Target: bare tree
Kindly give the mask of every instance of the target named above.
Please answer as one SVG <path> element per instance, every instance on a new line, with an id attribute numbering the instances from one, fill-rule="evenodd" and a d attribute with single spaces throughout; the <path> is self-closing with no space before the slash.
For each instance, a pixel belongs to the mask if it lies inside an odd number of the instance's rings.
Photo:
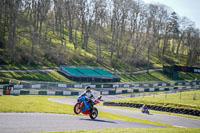
<path id="1" fill-rule="evenodd" d="M 186 44 L 188 48 L 187 55 L 187 66 L 194 66 L 195 64 L 195 63 L 200 55 L 200 51 L 199 53 L 200 47 L 199 45 L 200 41 L 200 33 L 199 29 L 195 29 L 193 27 L 189 28 L 188 28 L 186 32 L 187 36 L 186 41 L 187 39 Z"/>
<path id="2" fill-rule="evenodd" d="M 177 12 L 172 12 L 169 18 L 169 23 L 168 28 L 170 33 L 170 37 L 172 40 L 171 52 L 174 53 L 175 53 L 175 48 L 177 43 L 176 43 L 178 39 L 180 31 L 179 28 L 179 22 L 178 24 L 179 19 L 176 13 Z"/>
<path id="3" fill-rule="evenodd" d="M 133 11 L 133 18 L 132 16 L 133 21 L 132 32 L 133 32 L 132 36 L 132 40 L 133 50 L 131 58 L 132 58 L 132 63 L 136 65 L 139 63 L 141 63 L 141 60 L 140 60 L 143 56 L 144 53 L 142 51 L 144 48 L 145 38 L 144 40 L 145 34 L 144 34 L 146 26 L 146 25 L 145 21 L 146 23 L 146 16 L 145 18 L 146 14 L 145 9 L 143 3 L 138 2 L 135 6 L 134 10 Z"/>
<path id="4" fill-rule="evenodd" d="M 13 61 L 16 59 L 30 63 L 36 63 L 41 62 L 47 58 L 51 60 L 57 64 L 66 63 L 69 50 L 68 42 L 73 44 L 74 51 L 73 55 L 77 55 L 79 50 L 83 49 L 87 52 L 91 52 L 91 54 L 96 54 L 96 60 L 99 64 L 104 57 L 108 57 L 111 64 L 115 70 L 118 65 L 124 64 L 128 71 L 140 66 L 145 67 L 149 70 L 151 65 L 152 56 L 162 57 L 167 58 L 166 53 L 187 56 L 187 64 L 190 66 L 194 66 L 199 58 L 199 30 L 193 27 L 191 21 L 185 18 L 180 19 L 177 14 L 173 12 L 170 14 L 170 10 L 163 5 L 153 4 L 145 4 L 144 2 L 136 0 L 52 0 L 0 0 L 0 47 L 6 49 L 2 55 L 7 56 Z M 89 45 L 92 46 L 95 51 L 89 51 Z M 94 41 L 95 45 L 91 45 Z"/>
<path id="5" fill-rule="evenodd" d="M 38 11 L 39 19 L 38 17 L 40 25 L 39 33 L 41 36 L 43 22 L 46 18 L 47 14 L 50 9 L 51 4 L 50 6 L 51 2 L 50 4 L 51 0 L 39 0 L 38 3 Z"/>
<path id="6" fill-rule="evenodd" d="M 6 31 L 6 27 L 8 27 L 7 23 L 8 25 L 8 14 L 6 13 L 7 11 L 8 6 L 7 5 L 5 0 L 0 0 L 0 8 L 1 6 L 0 11 L 0 47 L 3 47 L 3 43 L 5 40 Z"/>
<path id="7" fill-rule="evenodd" d="M 185 39 L 184 40 L 185 37 L 187 28 L 188 28 L 192 26 L 192 23 L 188 18 L 184 17 L 181 19 L 180 18 L 179 25 L 180 25 L 179 32 L 179 37 L 177 38 L 178 44 L 176 51 L 176 55 L 178 56 L 179 55 L 179 51 L 182 43 L 182 45 L 184 45 Z"/>
<path id="8" fill-rule="evenodd" d="M 10 1 L 5 1 L 6 7 L 7 5 L 6 12 L 4 13 L 8 13 L 9 20 L 7 21 L 8 23 L 8 47 L 10 50 L 11 51 L 10 56 L 12 63 L 14 60 L 15 56 L 14 52 L 15 52 L 16 45 L 16 41 L 17 35 L 16 33 L 17 27 L 19 23 L 17 22 L 18 20 L 19 11 L 20 11 L 22 5 L 22 1 L 20 0 L 8 0 Z"/>
<path id="9" fill-rule="evenodd" d="M 94 3 L 95 1 L 94 6 L 95 4 L 94 9 L 94 18 L 93 31 L 96 31 L 94 32 L 93 32 L 95 43 L 96 41 L 96 52 L 97 62 L 99 62 L 100 61 L 102 56 L 101 57 L 102 53 L 102 44 L 104 41 L 104 30 L 103 25 L 105 24 L 106 16 L 106 3 L 102 0 L 95 0 Z"/>
<path id="10" fill-rule="evenodd" d="M 147 53 L 147 71 L 149 74 L 150 65 L 151 55 L 153 48 L 154 50 L 156 46 L 156 42 L 160 39 L 158 38 L 159 36 L 159 27 L 157 27 L 158 21 L 159 23 L 158 17 L 158 13 L 159 7 L 156 5 L 154 5 L 150 4 L 148 8 L 149 9 L 149 13 L 147 15 L 147 23 L 146 38 L 147 50 L 148 48 Z"/>

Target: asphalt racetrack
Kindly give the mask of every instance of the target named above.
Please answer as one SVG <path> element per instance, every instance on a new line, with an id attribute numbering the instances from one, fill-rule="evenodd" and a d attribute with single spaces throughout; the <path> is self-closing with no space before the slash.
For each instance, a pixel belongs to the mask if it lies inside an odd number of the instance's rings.
<path id="1" fill-rule="evenodd" d="M 1 133 L 14 133 L 41 132 L 66 131 L 69 130 L 94 129 L 107 128 L 140 128 L 157 127 L 161 127 L 159 126 L 141 123 L 131 122 L 116 120 L 107 119 L 103 118 L 99 118 L 95 120 L 91 120 L 88 116 L 74 115 L 61 114 L 41 113 L 0 113 L 0 127 Z"/>
<path id="2" fill-rule="evenodd" d="M 62 131 L 73 130 L 91 129 L 110 128 L 151 128 L 162 127 L 158 126 L 144 123 L 130 122 L 117 120 L 102 118 L 96 118 L 96 120 L 90 120 L 89 116 L 77 115 L 59 114 L 45 113 L 0 113 L 0 132 L 5 133 L 10 133 L 45 132 Z M 160 122 L 173 125 L 178 127 L 182 127 L 199 128 L 200 126 L 200 120 L 174 116 L 168 115 L 154 114 L 146 115 L 148 114 L 143 114 L 139 111 L 135 111 L 129 110 L 119 109 L 103 106 L 95 106 L 100 110 L 113 113 L 118 114 L 124 115 L 137 118 Z M 73 106 L 76 102 L 76 97 L 57 97 L 55 98 L 50 98 L 51 101 L 56 102 L 67 104 L 72 104 Z M 103 96 L 103 100 L 117 99 L 125 97 L 125 95 L 118 95 L 120 96 L 114 95 L 116 96 Z"/>
<path id="3" fill-rule="evenodd" d="M 112 113 L 128 116 L 136 118 L 138 118 L 153 121 L 163 123 L 172 125 L 177 127 L 194 128 L 199 128 L 200 126 L 200 120 L 190 118 L 175 116 L 171 115 L 159 114 L 152 114 L 150 111 L 150 115 L 144 114 L 139 111 L 127 110 L 122 109 L 114 108 L 107 106 L 97 106 L 98 110 L 99 110 Z M 55 102 L 57 102 L 67 104 L 72 104 L 73 106 L 76 102 L 76 97 L 56 97 L 58 98 L 54 98 L 48 99 Z M 108 101 L 112 99 L 118 99 L 123 98 L 129 95 L 106 95 L 108 96 L 103 96 L 103 98 L 101 98 L 105 101 Z"/>

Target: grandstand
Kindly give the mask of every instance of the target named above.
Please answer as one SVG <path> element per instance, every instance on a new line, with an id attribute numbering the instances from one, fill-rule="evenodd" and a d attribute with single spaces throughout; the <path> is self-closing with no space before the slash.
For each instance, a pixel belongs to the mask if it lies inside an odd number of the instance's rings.
<path id="1" fill-rule="evenodd" d="M 70 79 L 74 81 L 83 82 L 120 82 L 120 78 L 118 76 L 111 73 L 101 68 L 95 68 L 79 67 L 64 66 L 60 66 L 59 68 L 59 72 L 60 72 L 65 75 Z"/>

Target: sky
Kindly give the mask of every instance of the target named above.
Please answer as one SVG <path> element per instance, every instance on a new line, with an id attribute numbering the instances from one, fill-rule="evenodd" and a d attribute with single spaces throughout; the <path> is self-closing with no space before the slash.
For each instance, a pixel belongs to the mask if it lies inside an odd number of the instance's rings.
<path id="1" fill-rule="evenodd" d="M 178 15 L 182 17 L 185 16 L 195 23 L 196 28 L 199 28 L 200 30 L 200 0 L 142 0 L 146 3 L 158 3 L 163 4 L 173 9 Z"/>

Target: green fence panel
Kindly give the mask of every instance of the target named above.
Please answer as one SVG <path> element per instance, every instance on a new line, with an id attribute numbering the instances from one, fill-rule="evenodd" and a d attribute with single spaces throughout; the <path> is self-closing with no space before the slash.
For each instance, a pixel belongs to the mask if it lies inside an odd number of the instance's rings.
<path id="1" fill-rule="evenodd" d="M 57 91 L 56 90 L 55 95 L 63 95 L 63 91 Z"/>
<path id="2" fill-rule="evenodd" d="M 71 95 L 79 95 L 79 92 L 71 92 Z"/>
<path id="3" fill-rule="evenodd" d="M 3 90 L 3 95 L 6 95 L 6 90 Z"/>
<path id="4" fill-rule="evenodd" d="M 158 86 L 162 86 L 161 82 L 160 84 L 159 82 Z"/>
<path id="5" fill-rule="evenodd" d="M 178 82 L 176 82 L 175 85 L 178 85 Z"/>
<path id="6" fill-rule="evenodd" d="M 111 84 L 103 84 L 103 88 L 113 88 L 113 85 Z"/>
<path id="7" fill-rule="evenodd" d="M 96 88 L 101 88 L 101 85 L 96 85 Z"/>
<path id="8" fill-rule="evenodd" d="M 174 87 L 175 90 L 179 89 L 177 88 L 179 87 Z"/>
<path id="9" fill-rule="evenodd" d="M 169 91 L 169 88 L 164 88 L 165 91 Z"/>
<path id="10" fill-rule="evenodd" d="M 38 94 L 41 95 L 47 95 L 47 91 L 39 91 Z"/>
<path id="11" fill-rule="evenodd" d="M 117 93 L 116 92 L 115 90 L 111 90 L 110 92 L 109 90 L 109 95 L 113 95 Z"/>
<path id="12" fill-rule="evenodd" d="M 20 94 L 23 95 L 29 95 L 30 93 L 30 91 L 22 91 L 21 89 Z"/>
<path id="13" fill-rule="evenodd" d="M 126 90 L 122 90 L 122 93 L 128 93 L 128 91 Z"/>
<path id="14" fill-rule="evenodd" d="M 74 88 L 74 84 L 67 84 L 67 88 Z"/>
<path id="15" fill-rule="evenodd" d="M 149 84 L 149 87 L 153 87 L 153 84 Z"/>

